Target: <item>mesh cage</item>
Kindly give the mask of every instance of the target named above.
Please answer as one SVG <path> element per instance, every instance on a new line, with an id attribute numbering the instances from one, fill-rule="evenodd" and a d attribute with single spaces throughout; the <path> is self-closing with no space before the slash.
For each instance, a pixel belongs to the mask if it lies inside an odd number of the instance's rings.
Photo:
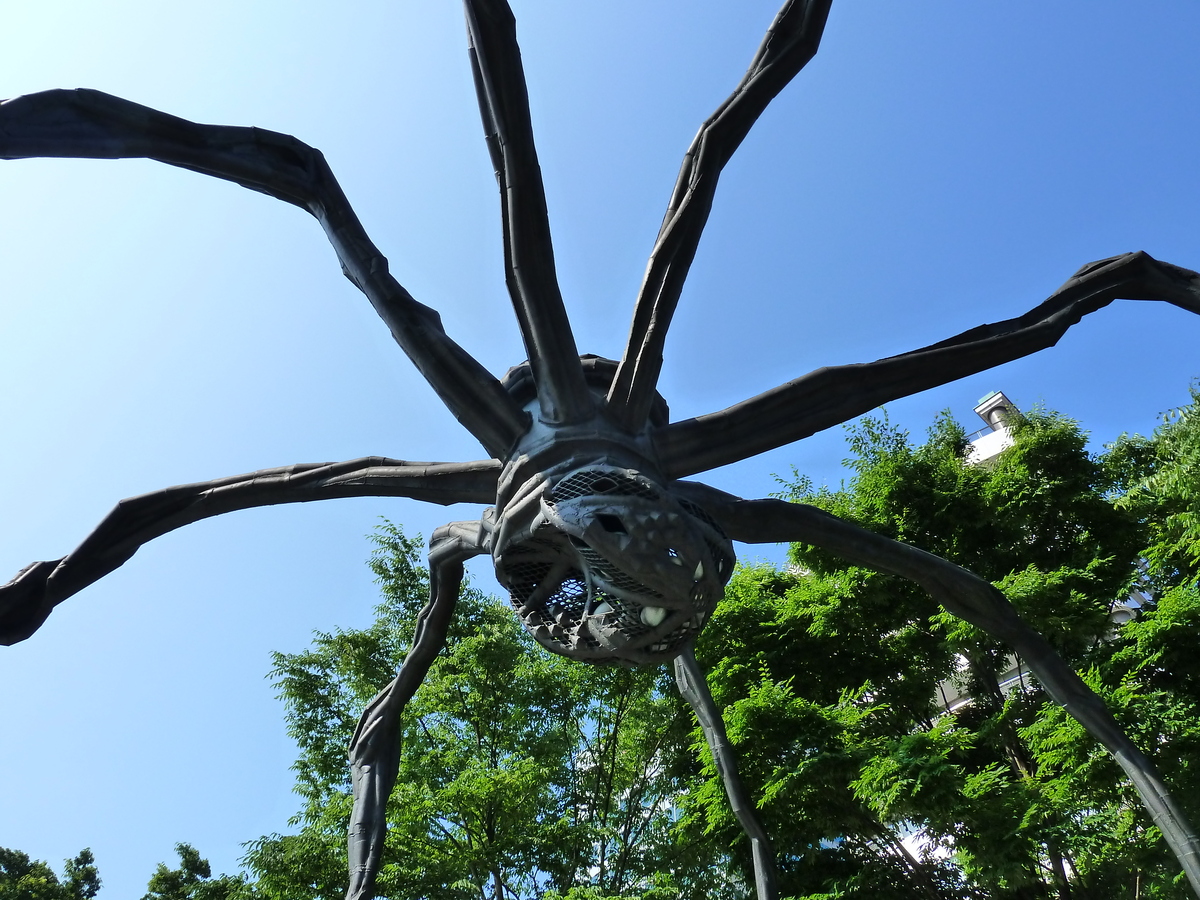
<path id="1" fill-rule="evenodd" d="M 564 540 L 555 532 L 553 537 L 542 538 L 536 537 L 506 548 L 502 559 L 497 565 L 497 576 L 510 593 L 510 602 L 525 626 L 544 647 L 569 656 L 598 651 L 601 645 L 588 631 L 585 625 L 589 596 L 586 576 L 577 566 L 568 567 L 554 586 L 545 583 L 556 572 L 564 572 L 563 561 L 571 559 Z M 540 594 L 542 599 L 530 604 L 535 594 Z"/>
<path id="2" fill-rule="evenodd" d="M 615 472 L 602 470 L 584 470 L 573 474 L 556 485 L 551 494 L 553 501 L 558 503 L 584 496 L 634 496 L 652 500 L 658 499 L 659 494 L 646 484 Z"/>
<path id="3" fill-rule="evenodd" d="M 694 638 L 715 608 L 734 565 L 733 549 L 718 523 L 701 506 L 673 495 L 636 471 L 603 464 L 573 470 L 542 494 L 543 519 L 534 531 L 495 552 L 496 571 L 526 629 L 543 647 L 577 660 L 603 664 L 644 665 L 668 661 Z M 606 534 L 623 536 L 598 544 L 597 524 Z M 626 539 L 651 542 L 624 549 Z M 697 573 L 678 584 L 677 576 L 694 569 Z M 578 533 L 591 528 L 587 541 Z M 691 546 L 677 553 L 675 546 Z M 677 558 L 685 552 L 687 564 Z"/>
<path id="4" fill-rule="evenodd" d="M 655 599 L 661 598 L 661 594 L 642 584 L 630 575 L 620 569 L 596 551 L 587 546 L 576 546 L 576 551 L 586 564 L 594 575 L 618 589 L 646 596 L 648 604 Z"/>
<path id="5" fill-rule="evenodd" d="M 723 581 L 727 581 L 733 570 L 736 559 L 729 551 L 726 547 L 719 545 L 710 539 L 706 539 L 705 542 L 716 565 L 718 574 Z"/>
<path id="6" fill-rule="evenodd" d="M 644 607 L 655 605 L 660 596 L 617 569 L 590 548 L 572 547 L 565 541 L 533 540 L 508 547 L 496 572 L 510 595 L 510 602 L 529 632 L 546 649 L 579 660 L 601 664 L 650 664 L 672 656 L 699 627 L 701 619 L 693 618 L 649 646 L 635 646 L 654 629 L 642 619 Z M 621 588 L 638 591 L 646 602 L 640 604 L 607 591 L 593 581 L 589 590 L 588 576 L 578 567 L 568 567 L 553 586 L 546 581 L 563 572 L 562 553 L 573 552 L 590 567 L 595 566 L 594 578 L 611 579 Z M 635 645 L 623 652 L 613 641 Z"/>
<path id="7" fill-rule="evenodd" d="M 695 518 L 703 522 L 723 538 L 727 537 L 724 531 L 716 520 L 701 507 L 685 499 L 682 498 L 677 501 L 682 508 Z"/>

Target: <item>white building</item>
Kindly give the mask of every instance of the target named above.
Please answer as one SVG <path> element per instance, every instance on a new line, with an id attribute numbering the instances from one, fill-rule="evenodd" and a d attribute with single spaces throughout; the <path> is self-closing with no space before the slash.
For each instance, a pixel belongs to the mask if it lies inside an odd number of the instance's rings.
<path id="1" fill-rule="evenodd" d="M 974 410 L 985 423 L 985 428 L 968 436 L 970 447 L 967 458 L 968 463 L 974 465 L 985 465 L 989 463 L 1003 451 L 1013 444 L 1012 432 L 1008 421 L 1011 415 L 1017 412 L 1015 405 L 1001 392 L 995 391 L 981 399 Z"/>

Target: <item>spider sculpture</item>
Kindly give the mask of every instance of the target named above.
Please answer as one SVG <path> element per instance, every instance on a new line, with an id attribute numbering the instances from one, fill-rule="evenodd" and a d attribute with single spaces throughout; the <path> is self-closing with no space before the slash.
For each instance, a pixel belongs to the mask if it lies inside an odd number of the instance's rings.
<path id="1" fill-rule="evenodd" d="M 930 346 L 867 364 L 820 369 L 724 410 L 672 423 L 656 389 L 666 332 L 709 213 L 720 172 L 766 106 L 816 53 L 831 0 L 788 0 L 774 20 L 740 85 L 703 125 L 686 155 L 639 292 L 624 356 L 619 362 L 578 354 L 556 280 L 544 192 L 537 161 L 513 16 L 504 0 L 465 0 L 471 63 L 488 146 L 500 186 L 507 284 L 529 359 L 498 380 L 446 335 L 436 312 L 420 304 L 392 277 L 319 152 L 292 137 L 259 129 L 196 124 L 92 90 L 47 91 L 0 104 L 0 157 L 145 157 L 231 181 L 299 206 L 318 218 L 351 281 L 367 296 L 396 339 L 456 418 L 480 441 L 490 458 L 467 463 L 417 463 L 374 457 L 333 464 L 296 465 L 172 488 L 122 501 L 82 544 L 63 559 L 33 563 L 0 589 L 0 639 L 11 644 L 31 636 L 58 603 L 125 563 L 145 542 L 202 518 L 258 506 L 356 496 L 406 497 L 438 503 L 490 503 L 479 520 L 443 525 L 430 539 L 431 597 L 420 616 L 414 644 L 395 679 L 368 704 L 349 749 L 355 796 L 349 835 L 350 899 L 372 897 L 385 834 L 384 807 L 398 771 L 398 719 L 444 642 L 467 558 L 488 554 L 520 620 L 539 643 L 553 652 L 595 664 L 653 665 L 672 661 L 680 688 L 697 713 L 739 820 L 751 840 L 759 900 L 777 894 L 770 844 L 739 781 L 724 729 L 693 655 L 694 641 L 720 598 L 735 561 L 731 542 L 806 542 L 919 584 L 947 609 L 1011 645 L 1053 697 L 1108 749 L 1125 770 L 1200 896 L 1200 843 L 1146 757 L 1125 736 L 1100 700 L 991 585 L 952 563 L 806 506 L 774 500 L 744 500 L 685 478 L 803 438 L 894 400 L 1050 347 L 1079 319 L 1119 298 L 1164 301 L 1200 314 L 1200 275 L 1136 252 L 1087 264 L 1041 304 L 1020 317 L 973 329 Z"/>

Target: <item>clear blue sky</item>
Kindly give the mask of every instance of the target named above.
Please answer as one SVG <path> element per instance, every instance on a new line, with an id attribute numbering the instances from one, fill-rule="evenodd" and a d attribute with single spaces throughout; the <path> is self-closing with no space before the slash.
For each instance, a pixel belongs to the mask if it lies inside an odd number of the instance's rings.
<path id="1" fill-rule="evenodd" d="M 1198 136 L 1200 5 L 1183 2 L 942 3 L 838 3 L 818 57 L 770 109 L 727 170 L 669 342 L 661 388 L 678 418 L 715 410 L 816 367 L 896 354 L 1032 308 L 1085 262 L 1135 249 L 1200 269 Z M 152 162 L 0 162 L 0 577 L 71 549 L 121 496 L 276 465 L 378 454 L 411 459 L 476 459 L 481 450 L 439 405 L 361 296 L 344 280 L 317 224 L 299 210 L 256 193 Z M 33 639 L 0 653 L 0 843 L 53 862 L 92 846 L 111 898 L 136 897 L 176 841 L 192 841 L 220 872 L 234 870 L 242 842 L 287 827 L 293 753 L 266 675 L 270 650 L 301 650 L 313 630 L 365 625 L 375 600 L 364 537 L 383 514 L 426 536 L 440 522 L 479 514 L 400 501 L 359 500 L 246 512 L 196 525 L 154 542 L 122 570 L 63 605 Z M 0 36 L 0 97 L 59 87 L 91 86 L 198 121 L 254 125 L 294 134 L 323 150 L 401 283 L 442 313 L 447 330 L 497 374 L 523 357 L 503 283 L 496 189 L 481 137 L 458 5 L 434 0 L 175 4 L 49 0 L 9 6 Z M 619 356 L 638 282 L 684 149 L 699 124 L 736 83 L 774 12 L 774 0 L 635 0 L 589 4 L 515 0 L 563 288 L 581 350 Z M 1078 417 L 1101 443 L 1126 430 L 1147 432 L 1200 372 L 1200 321 L 1172 308 L 1125 302 L 1091 317 L 1048 353 L 890 406 L 892 417 L 918 433 L 946 406 L 968 422 L 976 398 L 1001 388 L 1022 407 L 1041 402 Z M 843 438 L 839 429 L 713 474 L 713 484 L 747 496 L 764 495 L 792 464 L 819 481 L 839 480 Z"/>

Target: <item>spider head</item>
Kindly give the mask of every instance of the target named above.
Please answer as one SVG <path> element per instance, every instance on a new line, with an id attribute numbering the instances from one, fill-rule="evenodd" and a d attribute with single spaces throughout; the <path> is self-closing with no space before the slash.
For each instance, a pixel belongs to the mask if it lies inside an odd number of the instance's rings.
<path id="1" fill-rule="evenodd" d="M 493 552 L 497 572 L 526 628 L 546 647 L 575 659 L 648 665 L 671 659 L 694 637 L 719 600 L 733 569 L 733 548 L 716 523 L 704 511 L 638 470 L 598 462 L 550 473 L 535 490 L 523 492 L 498 515 Z"/>

